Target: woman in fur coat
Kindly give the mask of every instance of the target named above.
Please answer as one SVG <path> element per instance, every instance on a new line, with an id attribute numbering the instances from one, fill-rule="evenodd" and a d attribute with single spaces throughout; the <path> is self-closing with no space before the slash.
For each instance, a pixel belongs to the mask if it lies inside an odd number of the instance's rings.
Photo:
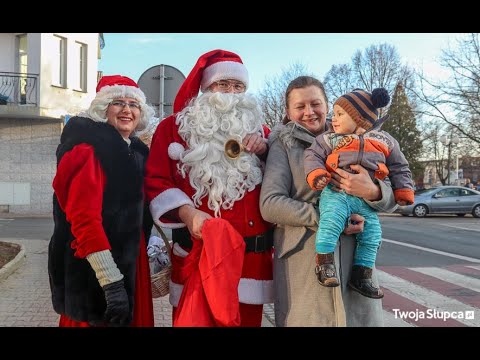
<path id="1" fill-rule="evenodd" d="M 57 170 L 54 180 L 53 212 L 55 223 L 54 233 L 49 244 L 48 269 L 54 310 L 60 315 L 60 326 L 74 327 L 95 326 L 153 326 L 153 308 L 148 260 L 146 250 L 144 231 L 148 239 L 152 224 L 148 209 L 144 204 L 143 185 L 144 166 L 149 152 L 148 148 L 136 135 L 146 128 L 155 111 L 145 103 L 145 95 L 134 81 L 123 75 L 103 76 L 97 86 L 97 93 L 88 110 L 70 119 L 62 132 L 60 144 L 57 149 Z"/>

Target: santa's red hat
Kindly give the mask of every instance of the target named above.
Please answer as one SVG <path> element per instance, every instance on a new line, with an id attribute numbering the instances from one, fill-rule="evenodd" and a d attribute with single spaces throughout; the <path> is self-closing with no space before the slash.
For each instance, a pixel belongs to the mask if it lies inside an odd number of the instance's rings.
<path id="1" fill-rule="evenodd" d="M 231 79 L 241 81 L 248 89 L 248 72 L 241 59 L 237 54 L 225 50 L 217 49 L 201 55 L 188 76 L 183 83 L 177 94 L 174 104 L 174 113 L 179 112 L 185 107 L 192 98 L 198 95 L 199 89 L 203 92 L 213 83 L 220 80 Z"/>

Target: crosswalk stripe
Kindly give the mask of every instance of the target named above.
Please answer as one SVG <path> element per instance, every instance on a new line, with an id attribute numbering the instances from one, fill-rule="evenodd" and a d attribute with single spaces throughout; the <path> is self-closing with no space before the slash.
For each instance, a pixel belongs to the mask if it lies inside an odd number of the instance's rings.
<path id="1" fill-rule="evenodd" d="M 459 264 L 456 264 L 452 265 L 447 265 L 445 268 L 454 272 L 472 277 L 478 279 L 480 279 L 480 266 L 476 267 L 477 266 L 463 265 Z"/>
<path id="2" fill-rule="evenodd" d="M 442 268 L 422 267 L 417 268 L 411 268 L 411 270 L 419 272 L 442 280 L 480 293 L 480 280 L 460 274 Z M 476 306 L 480 307 L 480 303 Z"/>
<path id="3" fill-rule="evenodd" d="M 476 327 L 480 326 L 480 313 L 479 309 L 463 303 L 453 298 L 442 295 L 435 291 L 430 290 L 424 287 L 390 274 L 382 270 L 378 270 L 377 274 L 381 285 L 390 291 L 408 300 L 416 303 L 431 310 L 435 310 L 441 312 L 458 312 L 473 311 L 474 319 L 457 319 L 455 320 L 466 325 Z"/>
<path id="4" fill-rule="evenodd" d="M 416 271 L 416 268 L 394 267 L 389 267 L 382 270 L 393 275 L 401 278 L 412 283 L 420 285 L 429 290 L 434 291 L 440 294 L 457 300 L 465 304 L 479 308 L 480 308 L 480 293 L 467 287 L 462 287 L 453 282 L 445 281 L 445 279 L 436 277 Z M 458 274 L 457 279 L 462 278 L 461 282 L 466 282 L 470 277 Z M 435 274 L 439 268 L 431 268 L 430 273 Z"/>

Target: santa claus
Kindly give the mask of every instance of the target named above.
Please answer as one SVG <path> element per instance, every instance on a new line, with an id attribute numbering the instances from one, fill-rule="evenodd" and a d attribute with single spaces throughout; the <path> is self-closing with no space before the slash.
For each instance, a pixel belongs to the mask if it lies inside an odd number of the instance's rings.
<path id="1" fill-rule="evenodd" d="M 267 153 L 266 137 L 270 131 L 262 124 L 261 110 L 255 98 L 245 93 L 248 86 L 248 73 L 239 56 L 229 51 L 213 50 L 201 56 L 179 90 L 174 103 L 174 114 L 162 121 L 157 128 L 153 137 L 149 157 L 146 164 L 145 189 L 154 221 L 159 226 L 173 229 L 172 277 L 170 284 L 170 302 L 174 307 L 174 327 L 179 311 L 185 311 L 177 305 L 187 303 L 194 292 L 185 290 L 184 284 L 200 268 L 199 282 L 203 282 L 207 312 L 209 307 L 211 312 L 208 316 L 198 314 L 198 318 L 213 318 L 212 322 L 193 321 L 182 325 L 226 325 L 261 326 L 263 304 L 273 302 L 272 273 L 272 246 L 271 225 L 262 219 L 259 208 L 260 185 L 262 180 L 262 163 Z M 224 322 L 218 320 L 213 302 L 221 297 L 223 303 L 238 302 L 239 321 Z M 232 143 L 240 153 L 232 158 L 225 151 L 225 144 L 230 140 L 236 140 Z M 215 232 L 212 228 L 218 227 L 224 229 L 224 224 L 210 221 L 215 218 L 225 220 L 232 229 Z M 233 284 L 236 291 L 221 291 L 225 283 L 231 288 Z M 214 264 L 207 254 L 215 254 Z M 238 268 L 229 271 L 229 264 Z M 232 235 L 232 230 L 238 232 L 238 237 Z M 237 239 L 243 240 L 240 247 Z M 204 266 L 211 267 L 207 272 Z M 197 246 L 204 249 L 197 251 Z"/>

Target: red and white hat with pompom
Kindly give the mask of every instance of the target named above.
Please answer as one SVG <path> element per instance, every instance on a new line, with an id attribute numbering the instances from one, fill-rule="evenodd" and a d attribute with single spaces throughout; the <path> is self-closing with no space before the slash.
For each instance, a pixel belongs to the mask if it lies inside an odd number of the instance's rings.
<path id="1" fill-rule="evenodd" d="M 174 113 L 179 112 L 185 107 L 192 98 L 197 96 L 200 90 L 203 92 L 213 83 L 220 80 L 232 79 L 240 81 L 248 88 L 249 79 L 248 78 L 248 72 L 241 59 L 237 54 L 225 50 L 217 49 L 201 55 L 194 67 L 183 83 L 177 94 L 174 104 Z"/>
<path id="2" fill-rule="evenodd" d="M 108 76 L 103 76 L 98 83 L 96 89 L 97 94 L 96 98 L 112 99 L 126 97 L 135 99 L 142 104 L 146 103 L 146 99 L 145 95 L 136 82 L 129 78 L 125 76 L 119 75 L 110 75 Z"/>

